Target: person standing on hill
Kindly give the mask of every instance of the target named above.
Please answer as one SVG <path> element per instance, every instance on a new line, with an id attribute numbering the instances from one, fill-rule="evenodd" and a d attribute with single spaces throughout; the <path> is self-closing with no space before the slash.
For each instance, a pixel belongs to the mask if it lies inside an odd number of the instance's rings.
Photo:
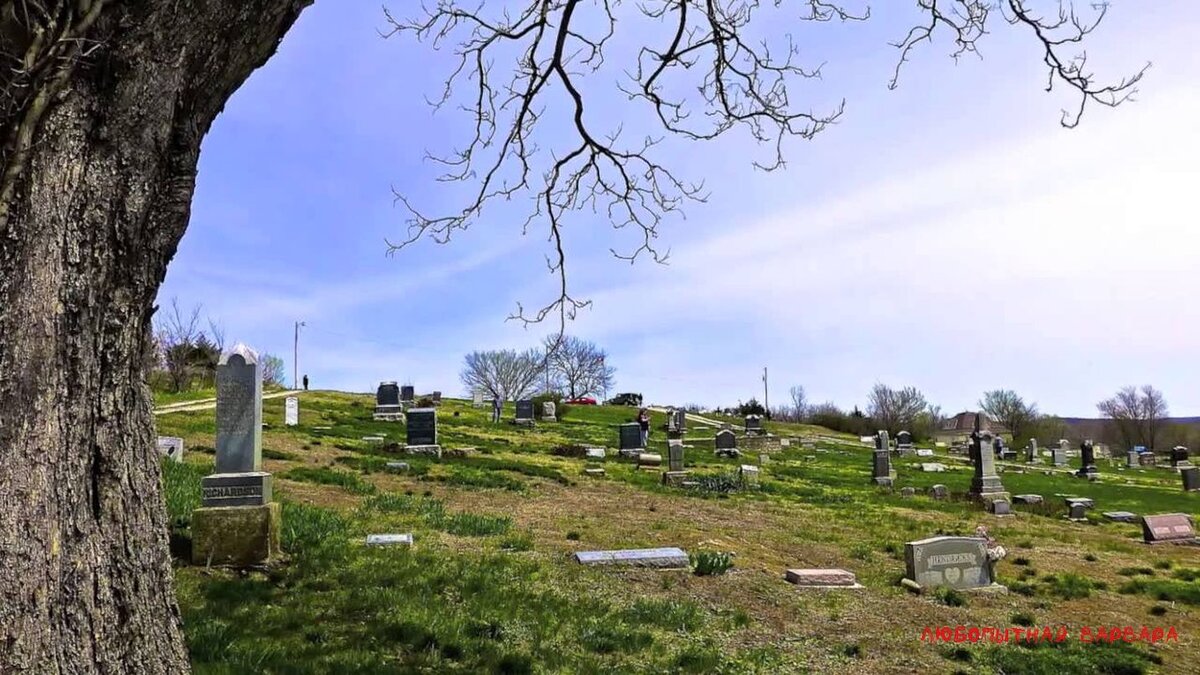
<path id="1" fill-rule="evenodd" d="M 306 392 L 307 391 L 309 387 L 309 379 L 306 373 L 302 378 L 303 388 Z"/>
<path id="2" fill-rule="evenodd" d="M 493 398 L 492 415 L 492 423 L 499 423 L 501 419 L 501 415 L 503 402 L 503 398 L 496 393 Z"/>
<path id="3" fill-rule="evenodd" d="M 637 420 L 640 427 L 641 435 L 641 444 L 643 448 L 648 447 L 648 440 L 650 428 L 650 418 L 646 408 L 640 408 Z"/>

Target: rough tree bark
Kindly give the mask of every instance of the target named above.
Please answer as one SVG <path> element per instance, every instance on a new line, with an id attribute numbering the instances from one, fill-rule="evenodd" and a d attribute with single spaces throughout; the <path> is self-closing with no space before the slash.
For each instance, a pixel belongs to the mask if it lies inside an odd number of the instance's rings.
<path id="1" fill-rule="evenodd" d="M 189 670 L 173 586 L 149 394 L 141 372 L 156 294 L 188 221 L 201 140 L 227 100 L 251 72 L 266 61 L 309 0 L 59 0 L 0 1 L 0 312 L 0 610 L 0 673 L 177 673 Z"/>

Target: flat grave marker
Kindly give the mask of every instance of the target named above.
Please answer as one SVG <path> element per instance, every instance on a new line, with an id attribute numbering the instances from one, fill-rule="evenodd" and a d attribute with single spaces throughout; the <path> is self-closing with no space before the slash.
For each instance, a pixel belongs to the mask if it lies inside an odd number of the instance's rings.
<path id="1" fill-rule="evenodd" d="M 681 548 L 662 548 L 599 551 L 584 551 L 575 553 L 576 562 L 586 565 L 611 565 L 645 567 L 659 569 L 671 569 L 686 568 L 691 565 L 688 556 Z"/>

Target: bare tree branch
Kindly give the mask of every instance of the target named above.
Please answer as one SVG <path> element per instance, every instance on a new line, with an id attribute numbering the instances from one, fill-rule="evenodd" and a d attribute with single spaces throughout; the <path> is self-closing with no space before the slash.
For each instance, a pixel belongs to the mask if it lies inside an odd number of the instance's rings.
<path id="1" fill-rule="evenodd" d="M 797 106 L 788 95 L 799 83 L 821 77 L 823 63 L 808 67 L 799 62 L 799 50 L 790 33 L 753 43 L 750 29 L 764 24 L 768 4 L 799 22 L 864 21 L 870 17 L 869 8 L 853 12 L 840 2 L 802 0 L 797 11 L 780 0 L 643 0 L 632 7 L 620 0 L 522 0 L 512 12 L 506 3 L 463 0 L 439 0 L 416 19 L 402 19 L 385 11 L 388 27 L 383 36 L 411 35 L 438 48 L 451 44 L 457 60 L 439 97 L 429 103 L 439 109 L 460 94 L 467 100 L 459 107 L 472 121 L 466 146 L 429 159 L 445 169 L 439 180 L 470 185 L 463 207 L 441 215 L 420 210 L 409 196 L 394 189 L 395 200 L 408 212 L 406 237 L 388 244 L 390 255 L 424 238 L 444 244 L 479 220 L 489 204 L 530 196 L 523 234 L 533 225 L 544 226 L 552 249 L 546 266 L 558 279 L 557 297 L 530 315 L 520 303 L 510 319 L 534 324 L 557 312 L 562 335 L 566 322 L 591 303 L 569 294 L 563 229 L 571 212 L 589 210 L 619 230 L 633 230 L 635 243 L 629 250 L 610 250 L 617 258 L 633 262 L 644 256 L 663 264 L 669 255 L 657 243 L 663 219 L 680 214 L 685 203 L 706 201 L 704 185 L 683 179 L 657 158 L 664 137 L 709 141 L 741 130 L 767 149 L 767 158 L 752 163 L 768 172 L 785 165 L 783 147 L 785 138 L 811 139 L 841 117 L 845 102 L 820 112 Z M 1051 84 L 1062 83 L 1078 92 L 1081 101 L 1075 114 L 1064 113 L 1063 126 L 1076 126 L 1088 101 L 1114 106 L 1130 98 L 1146 69 L 1113 85 L 1101 86 L 1084 70 L 1085 56 L 1066 57 L 1062 51 L 1091 34 L 1105 14 L 1106 5 L 1097 5 L 1093 21 L 1078 19 L 1070 0 L 1058 0 L 1058 19 L 1045 19 L 1028 8 L 1026 0 L 916 0 L 923 20 L 894 45 L 901 51 L 890 85 L 893 89 L 914 48 L 944 32 L 954 38 L 953 58 L 975 53 L 997 7 L 1009 24 L 1029 28 L 1041 47 Z M 599 78 L 616 30 L 640 21 L 662 30 L 661 38 L 639 47 L 615 87 L 633 104 L 643 104 L 664 134 L 625 138 L 621 123 L 602 126 L 595 113 L 589 115 L 583 82 Z M 568 140 L 545 149 L 538 144 L 538 131 L 559 121 L 567 123 Z M 498 78 L 493 65 L 510 58 L 514 66 Z M 697 93 L 691 98 L 677 94 L 683 83 Z M 563 118 L 545 118 L 546 110 L 562 111 Z M 485 15 L 483 6 L 503 8 Z"/>

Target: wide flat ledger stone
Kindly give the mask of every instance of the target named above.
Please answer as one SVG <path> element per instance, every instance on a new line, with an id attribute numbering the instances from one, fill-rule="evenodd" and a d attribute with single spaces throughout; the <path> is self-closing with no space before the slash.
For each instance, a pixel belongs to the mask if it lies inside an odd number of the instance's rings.
<path id="1" fill-rule="evenodd" d="M 1132 522 L 1137 518 L 1136 514 L 1126 511 L 1115 511 L 1113 512 L 1104 512 L 1102 515 L 1107 519 L 1118 522 Z"/>
<path id="2" fill-rule="evenodd" d="M 580 564 L 589 565 L 613 565 L 645 567 L 661 569 L 687 568 L 690 564 L 688 556 L 681 548 L 656 548 L 654 549 L 641 549 L 602 551 L 592 551 L 576 552 L 575 557 Z"/>
<path id="3" fill-rule="evenodd" d="M 405 452 L 409 454 L 430 455 L 439 458 L 442 456 L 442 450 L 440 445 L 407 445 L 405 448 Z"/>
<path id="4" fill-rule="evenodd" d="M 366 544 L 370 546 L 413 545 L 413 534 L 409 533 L 403 534 L 372 534 L 367 536 L 366 540 Z"/>
<path id="5" fill-rule="evenodd" d="M 595 476 L 603 476 L 606 474 L 605 469 L 601 468 L 584 468 L 584 475 Z"/>
<path id="6" fill-rule="evenodd" d="M 837 569 L 788 569 L 785 576 L 786 580 L 798 586 L 809 588 L 845 588 L 856 589 L 865 587 L 857 583 L 855 575 L 845 570 Z"/>
<path id="7" fill-rule="evenodd" d="M 389 471 L 398 472 L 406 471 L 410 468 L 408 462 L 387 462 L 386 467 Z"/>
<path id="8" fill-rule="evenodd" d="M 1022 494 L 1013 496 L 1013 502 L 1021 504 L 1033 504 L 1042 503 L 1043 499 L 1042 495 L 1034 494 Z"/>

